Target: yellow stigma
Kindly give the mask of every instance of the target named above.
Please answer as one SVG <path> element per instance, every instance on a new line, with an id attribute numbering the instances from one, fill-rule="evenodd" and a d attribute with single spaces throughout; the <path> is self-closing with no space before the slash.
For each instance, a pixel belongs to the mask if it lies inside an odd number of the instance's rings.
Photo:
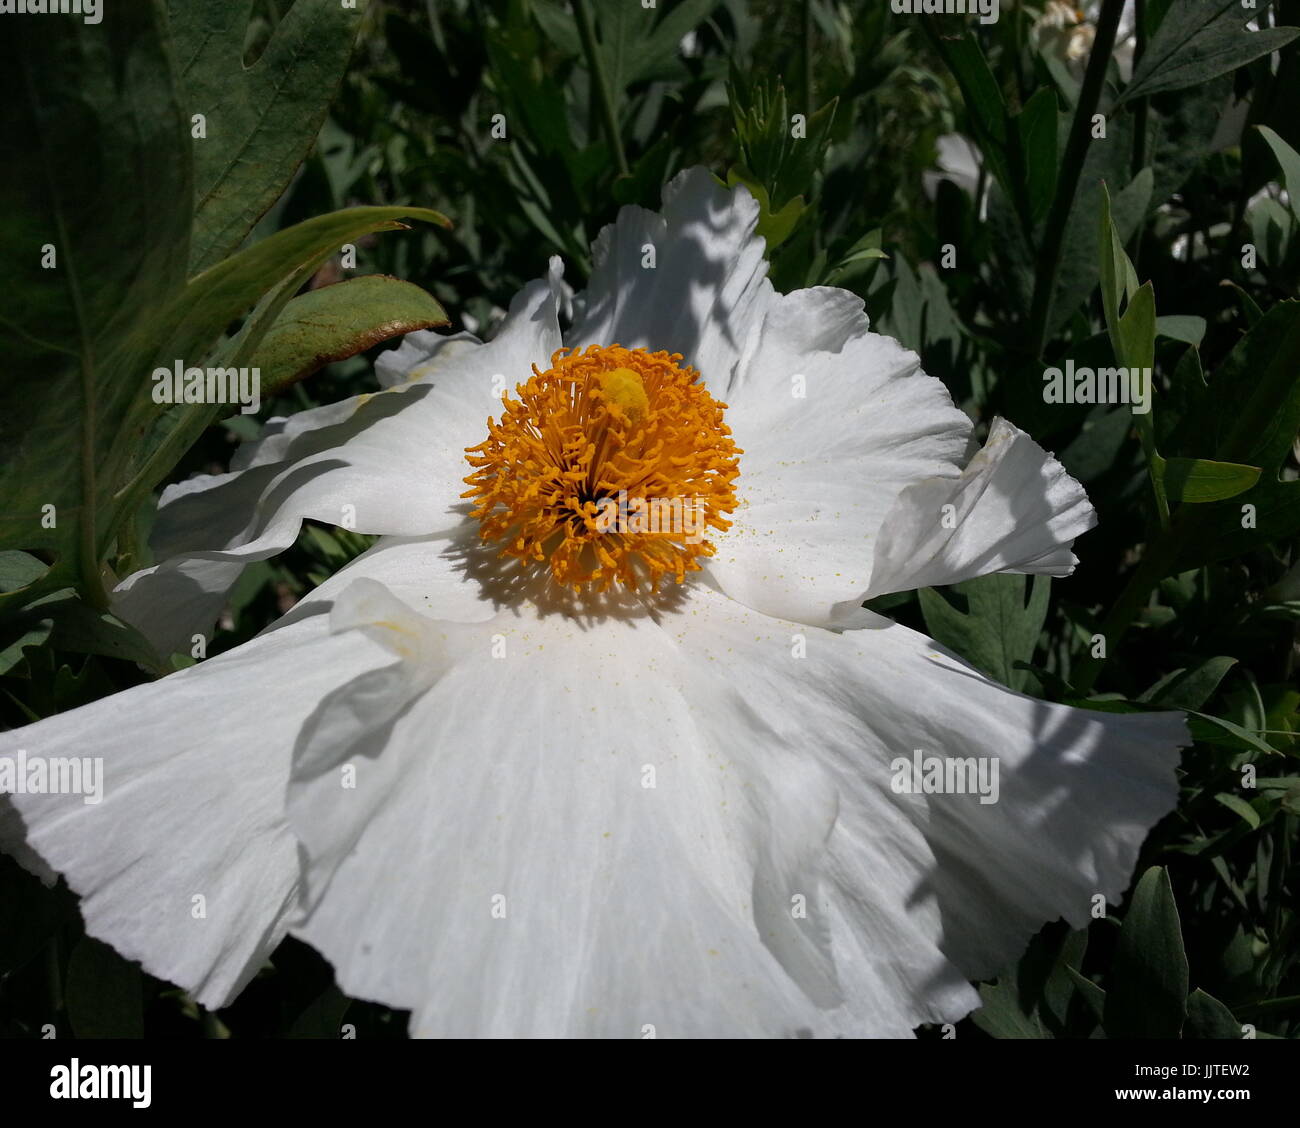
<path id="1" fill-rule="evenodd" d="M 620 367 L 598 375 L 597 380 L 606 404 L 617 408 L 633 425 L 642 422 L 649 408 L 649 403 L 643 380 L 638 373 L 628 368 Z"/>
<path id="2" fill-rule="evenodd" d="M 679 366 L 680 354 L 592 345 L 581 352 L 558 349 L 545 373 L 538 370 L 515 391 L 519 399 L 504 398 L 501 421 L 487 420 L 488 438 L 466 452 L 473 472 L 465 479 L 483 540 L 500 542 L 502 555 L 545 564 L 556 582 L 579 591 L 588 586 L 602 592 L 615 582 L 634 590 L 644 583 L 655 591 L 665 575 L 680 583 L 715 549 L 702 535 L 706 527 L 724 531 L 730 524 L 723 515 L 734 511 L 739 451 L 722 417 L 726 406 L 710 396 L 693 368 Z"/>

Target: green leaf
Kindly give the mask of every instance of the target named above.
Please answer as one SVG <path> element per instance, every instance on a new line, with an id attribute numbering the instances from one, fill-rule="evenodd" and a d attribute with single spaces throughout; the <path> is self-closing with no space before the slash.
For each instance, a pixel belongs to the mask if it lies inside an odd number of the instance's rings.
<path id="1" fill-rule="evenodd" d="M 952 590 L 966 598 L 969 611 L 964 615 L 933 589 L 921 589 L 918 594 L 927 629 L 931 636 L 957 653 L 989 676 L 1014 689 L 1023 689 L 1031 674 L 1015 665 L 1031 658 L 1046 616 L 1050 590 L 1050 577 L 1034 575 L 1027 604 L 1025 599 L 1026 575 L 998 573 L 954 585 Z"/>
<path id="2" fill-rule="evenodd" d="M 739 169 L 747 184 L 753 181 L 764 187 L 770 197 L 770 212 L 779 213 L 793 200 L 799 199 L 812 183 L 827 151 L 837 106 L 835 99 L 806 116 L 804 136 L 795 138 L 785 90 L 778 81 L 773 87 L 765 80 L 750 83 L 733 68 L 729 90 L 730 103 L 740 156 Z"/>
<path id="3" fill-rule="evenodd" d="M 802 197 L 792 198 L 779 212 L 773 212 L 769 194 L 764 186 L 744 170 L 733 167 L 728 171 L 726 183 L 729 188 L 742 183 L 754 196 L 759 205 L 759 218 L 754 232 L 765 240 L 769 254 L 791 235 L 805 209 Z"/>
<path id="4" fill-rule="evenodd" d="M 1253 487 L 1225 501 L 1197 509 L 1196 535 L 1184 543 L 1170 571 L 1184 571 L 1249 551 L 1300 532 L 1300 482 L 1280 478 L 1300 421 L 1300 301 L 1289 300 L 1278 303 L 1255 324 L 1214 373 L 1203 408 L 1219 414 L 1205 422 L 1202 430 L 1219 432 L 1215 452 L 1216 460 L 1260 467 L 1262 473 Z M 1225 402 L 1233 405 L 1229 411 L 1220 409 Z"/>
<path id="5" fill-rule="evenodd" d="M 1015 984 L 1013 979 L 1000 980 L 993 984 L 981 984 L 978 989 L 983 1005 L 971 1014 L 971 1018 L 975 1025 L 993 1037 L 1003 1039 L 1042 1039 L 1052 1037 L 1045 1029 L 1037 1015 L 1027 1014 L 1021 1009 Z"/>
<path id="6" fill-rule="evenodd" d="M 180 79 L 187 115 L 203 114 L 206 121 L 206 138 L 194 138 L 194 218 L 189 273 L 198 275 L 239 247 L 256 222 L 283 192 L 315 140 L 345 70 L 359 23 L 360 9 L 346 7 L 337 0 L 295 0 L 280 19 L 259 58 L 250 67 L 243 64 L 246 35 L 254 0 L 167 0 L 176 57 L 183 61 Z"/>
<path id="7" fill-rule="evenodd" d="M 1077 970 L 1081 965 L 1088 946 L 1088 931 L 1084 929 L 1067 934 L 1064 938 L 1043 988 L 1040 1012 L 1055 1020 L 1058 1032 L 1067 1022 L 1071 1003 L 1078 991 L 1070 973 Z"/>
<path id="8" fill-rule="evenodd" d="M 679 49 L 682 38 L 704 21 L 714 9 L 720 6 L 721 0 L 681 0 L 655 9 L 639 4 L 627 4 L 617 0 L 597 0 L 596 8 L 612 84 L 619 95 L 631 84 L 651 79 L 671 79 L 680 70 Z M 657 12 L 663 15 L 654 23 Z"/>
<path id="9" fill-rule="evenodd" d="M 1229 720 L 1195 711 L 1188 710 L 1188 730 L 1195 741 L 1240 751 L 1250 751 L 1276 756 L 1277 750 L 1255 734 Z"/>
<path id="10" fill-rule="evenodd" d="M 1187 1014 L 1188 970 L 1177 909 L 1166 869 L 1152 866 L 1140 879 L 1122 924 L 1107 985 L 1103 1024 L 1109 1038 L 1178 1038 Z"/>
<path id="11" fill-rule="evenodd" d="M 1241 817 L 1251 829 L 1258 829 L 1261 821 L 1258 812 L 1246 801 L 1239 796 L 1229 793 L 1221 792 L 1214 795 L 1215 800 Z"/>
<path id="12" fill-rule="evenodd" d="M 1157 335 L 1199 347 L 1205 335 L 1207 324 L 1204 318 L 1184 315 L 1171 315 L 1157 318 L 1156 327 Z"/>
<path id="13" fill-rule="evenodd" d="M 16 621 L 34 624 L 47 621 L 50 626 L 49 642 L 54 648 L 78 654 L 95 654 L 140 664 L 151 670 L 158 670 L 158 658 L 152 647 L 138 631 L 109 612 L 97 610 L 79 599 L 72 589 L 65 589 L 40 598 L 22 609 Z"/>
<path id="14" fill-rule="evenodd" d="M 404 217 L 447 226 L 451 223 L 440 213 L 417 207 L 358 207 L 333 212 L 287 228 L 249 247 L 193 279 L 160 315 L 161 324 L 172 329 L 156 357 L 183 358 L 206 355 L 226 327 L 265 294 L 241 332 L 216 359 L 222 367 L 244 365 L 298 287 L 340 246 L 372 232 L 405 228 Z M 144 493 L 153 488 L 199 434 L 221 412 L 221 405 L 185 405 L 173 410 L 170 428 L 162 442 L 148 453 L 146 462 L 118 497 L 119 510 L 132 512 Z M 142 394 L 142 414 L 151 414 L 152 400 L 147 391 Z"/>
<path id="15" fill-rule="evenodd" d="M 1122 343 L 1119 334 L 1120 310 L 1124 300 L 1136 292 L 1139 284 L 1134 267 L 1126 252 L 1113 222 L 1110 195 L 1104 182 L 1101 187 L 1100 238 L 1100 284 L 1105 322 L 1116 358 L 1122 355 Z"/>
<path id="16" fill-rule="evenodd" d="M 159 4 L 144 0 L 121 7 L 100 26 L 69 18 L 12 18 L 0 39 L 0 148 L 5 154 L 5 173 L 0 183 L 0 287 L 6 296 L 4 311 L 6 376 L 0 396 L 0 548 L 45 549 L 55 560 L 42 584 L 53 588 L 81 574 L 95 584 L 101 535 L 96 516 L 107 504 L 136 435 L 124 434 L 130 404 L 148 385 L 139 325 L 145 314 L 155 312 L 185 280 L 192 192 L 190 154 Z M 41 266 L 47 244 L 57 256 L 52 269 Z"/>
<path id="17" fill-rule="evenodd" d="M 1060 271 L 1053 295 L 1051 326 L 1054 331 L 1072 317 L 1098 284 L 1105 253 L 1100 255 L 1096 228 L 1092 217 L 1107 208 L 1117 234 L 1119 249 L 1134 235 L 1145 216 L 1151 197 L 1154 178 L 1151 168 L 1144 169 L 1110 200 L 1106 198 L 1107 184 L 1120 183 L 1128 168 L 1117 152 L 1123 141 L 1118 135 L 1114 142 L 1090 147 L 1066 231 Z M 1119 274 L 1121 293 L 1131 298 L 1138 288 L 1136 276 L 1124 255 Z"/>
<path id="18" fill-rule="evenodd" d="M 1130 83 L 1116 105 L 1162 92 L 1200 85 L 1284 46 L 1300 34 L 1300 28 L 1265 28 L 1251 32 L 1245 25 L 1260 14 L 1260 9 L 1244 9 L 1239 0 L 1198 0 L 1172 5 L 1148 45 Z"/>
<path id="19" fill-rule="evenodd" d="M 53 630 L 53 623 L 48 620 L 40 620 L 33 625 L 20 627 L 18 636 L 0 648 L 0 675 L 6 674 L 25 660 L 27 650 L 39 648 L 47 643 Z"/>
<path id="20" fill-rule="evenodd" d="M 1300 154 L 1283 140 L 1276 132 L 1265 126 L 1256 126 L 1259 132 L 1272 150 L 1282 171 L 1288 195 L 1290 208 L 1293 216 L 1300 222 Z"/>
<path id="21" fill-rule="evenodd" d="M 1232 498 L 1251 488 L 1258 481 L 1261 472 L 1258 467 L 1200 459 L 1182 458 L 1164 459 L 1164 484 L 1170 502 L 1207 503 Z"/>
<path id="22" fill-rule="evenodd" d="M 36 557 L 21 551 L 8 550 L 0 552 L 0 593 L 8 593 L 20 590 L 38 580 L 47 571 L 47 566 Z"/>
<path id="23" fill-rule="evenodd" d="M 86 936 L 77 943 L 69 960 L 64 994 L 69 1021 L 77 1038 L 142 1038 L 144 1034 L 142 991 L 143 983 L 139 966 L 125 960 L 106 944 Z"/>
<path id="24" fill-rule="evenodd" d="M 1141 286 L 1133 296 L 1118 324 L 1119 353 L 1117 357 L 1121 365 L 1133 369 L 1149 370 L 1154 368 L 1155 327 L 1156 323 L 1154 291 L 1151 283 L 1147 282 Z"/>
<path id="25" fill-rule="evenodd" d="M 1106 991 L 1072 967 L 1066 967 L 1067 971 L 1083 999 L 1098 1022 L 1102 1021 L 1106 1003 Z"/>
<path id="26" fill-rule="evenodd" d="M 343 1021 L 352 1002 L 332 983 L 328 988 L 307 1006 L 297 1017 L 286 1033 L 285 1037 L 308 1039 L 336 1039 L 341 1036 Z"/>
<path id="27" fill-rule="evenodd" d="M 1018 160 L 1023 169 L 1024 191 L 1028 206 L 1030 226 L 1035 226 L 1046 216 L 1055 192 L 1057 176 L 1057 134 L 1058 116 L 1056 95 L 1050 87 L 1043 87 L 1031 97 L 1015 120 Z"/>
<path id="28" fill-rule="evenodd" d="M 1187 1023 L 1184 1037 L 1199 1039 L 1239 1039 L 1243 1036 L 1242 1025 L 1225 1005 L 1198 987 L 1188 996 Z"/>
<path id="29" fill-rule="evenodd" d="M 249 359 L 250 366 L 260 367 L 263 396 L 273 395 L 331 362 L 345 359 L 396 335 L 448 324 L 445 312 L 433 297 L 416 285 L 386 276 L 376 275 L 352 279 L 303 294 L 287 303 Z"/>
<path id="30" fill-rule="evenodd" d="M 1195 667 L 1180 669 L 1165 677 L 1139 699 L 1155 705 L 1183 709 L 1201 709 L 1213 694 L 1228 671 L 1237 663 L 1237 659 L 1229 656 L 1215 656 L 1207 659 Z"/>
<path id="31" fill-rule="evenodd" d="M 1234 421 L 1216 451 L 1217 457 L 1233 461 L 1248 461 L 1275 472 L 1286 458 L 1300 423 L 1300 301 L 1279 301 L 1237 345 L 1216 372 L 1210 384 L 1211 390 L 1239 395 L 1242 390 L 1250 389 L 1242 408 L 1227 415 Z"/>

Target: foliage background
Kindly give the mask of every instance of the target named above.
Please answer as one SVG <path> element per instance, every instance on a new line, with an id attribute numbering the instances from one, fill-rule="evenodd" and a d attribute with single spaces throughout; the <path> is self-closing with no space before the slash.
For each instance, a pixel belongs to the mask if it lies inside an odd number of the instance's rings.
<path id="1" fill-rule="evenodd" d="M 1294 300 L 1300 256 L 1300 58 L 1293 44 L 1300 0 L 1242 9 L 1237 0 L 1172 0 L 1095 4 L 1083 16 L 1005 0 L 998 23 L 893 14 L 884 0 L 661 0 L 652 11 L 631 0 L 367 0 L 341 32 L 321 17 L 303 60 L 290 64 L 274 38 L 294 16 L 292 0 L 204 0 L 242 39 L 243 64 L 288 81 L 280 131 L 260 138 L 288 167 L 235 193 L 249 215 L 233 244 L 177 279 L 316 218 L 356 205 L 435 209 L 455 224 L 356 234 L 358 266 L 344 269 L 331 231 L 283 277 L 266 273 L 209 316 L 214 351 L 248 340 L 264 294 L 279 295 L 263 331 L 293 297 L 357 275 L 387 274 L 417 284 L 444 308 L 452 326 L 489 334 L 513 294 L 558 252 L 576 289 L 590 270 L 589 243 L 625 202 L 657 207 L 663 182 L 700 162 L 758 193 L 777 287 L 836 284 L 862 295 L 875 327 L 909 345 L 977 422 L 1003 413 L 1058 455 L 1096 503 L 1101 524 L 1077 545 L 1083 565 L 1066 581 L 1004 577 L 884 599 L 877 608 L 940 639 L 997 679 L 1033 695 L 1099 708 L 1187 707 L 1197 743 L 1185 756 L 1179 807 L 1151 833 L 1129 899 L 1082 933 L 1049 924 L 1017 965 L 981 989 L 987 1005 L 959 1027 L 959 1037 L 1228 1037 L 1300 1035 L 1295 859 L 1300 755 L 1300 500 L 1294 439 L 1300 424 L 1300 320 Z M 82 1035 L 335 1037 L 345 1020 L 363 1037 L 404 1036 L 404 1016 L 340 995 L 323 960 L 291 940 L 231 1007 L 212 1015 L 83 934 L 74 899 L 62 885 L 50 891 L 0 857 L 0 1033 Z M 150 500 L 161 482 L 226 468 L 235 441 L 257 433 L 257 421 L 175 418 L 152 423 L 145 488 L 82 542 L 79 564 L 0 525 L 0 722 L 10 727 L 91 701 L 191 660 L 141 655 L 141 639 L 104 612 L 100 586 L 146 562 Z M 237 646 L 366 546 L 368 537 L 309 525 L 292 551 L 246 570 L 208 653 Z M 1156 410 L 1143 422 L 1123 407 L 1045 405 L 1040 388 L 1046 363 L 1113 364 L 1115 356 L 1150 357 L 1157 371 Z M 261 420 L 372 388 L 377 335 L 334 311 L 333 362 L 305 379 L 307 340 Z M 29 477 L 32 434 L 50 449 L 77 450 L 78 420 L 40 415 L 18 363 L 0 391 L 0 455 Z M 24 222 L 40 205 L 20 189 L 41 123 L 75 114 L 68 102 L 39 106 L 5 131 L 4 259 L 31 258 Z M 63 379 L 36 327 L 60 315 L 7 260 L 5 293 L 30 293 L 2 320 L 7 352 L 43 380 Z M 99 221 L 119 247 L 187 239 L 158 217 L 113 211 L 112 176 L 100 186 L 84 173 L 67 191 L 76 211 L 104 191 Z M 184 201 L 206 172 L 197 142 L 194 168 L 170 173 L 160 150 L 148 173 Z M 952 166 L 953 134 L 971 139 L 984 160 L 968 174 Z M 29 503 L 16 474 L 0 481 L 7 516 Z M 1093 109 L 1106 115 L 1106 139 L 1071 136 Z M 410 295 L 409 327 L 434 321 L 429 302 Z M 166 247 L 129 264 L 137 279 L 160 266 Z M 791 114 L 807 115 L 807 138 L 789 139 Z M 1241 528 L 1241 504 L 1257 505 L 1258 528 Z M 108 64 L 88 53 L 87 91 Z M 362 310 L 377 325 L 393 292 Z M 1107 636 L 1106 662 L 1090 657 L 1095 633 Z M 491 137 L 492 115 L 505 114 L 507 139 Z"/>

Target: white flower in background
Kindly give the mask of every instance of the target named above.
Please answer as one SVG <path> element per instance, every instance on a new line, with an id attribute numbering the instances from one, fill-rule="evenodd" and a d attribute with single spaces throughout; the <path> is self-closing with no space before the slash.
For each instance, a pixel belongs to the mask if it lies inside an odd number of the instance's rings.
<path id="1" fill-rule="evenodd" d="M 1084 7 L 1061 0 L 1050 0 L 1031 29 L 1031 41 L 1045 54 L 1050 54 L 1065 63 L 1076 78 L 1082 78 L 1094 41 L 1102 3 L 1097 0 Z M 1124 81 L 1131 80 L 1136 39 L 1136 9 L 1134 0 L 1126 0 L 1118 25 L 1112 56 Z"/>
<path id="2" fill-rule="evenodd" d="M 1181 714 L 1116 715 L 1059 707 L 997 686 L 922 635 L 859 608 L 865 597 L 1003 571 L 1067 574 L 1093 513 L 1079 485 L 1026 435 L 1000 419 L 972 458 L 970 422 L 898 343 L 870 332 L 858 297 L 826 287 L 779 295 L 767 280 L 754 198 L 694 169 L 667 186 L 662 215 L 627 207 L 596 242 L 593 274 L 563 352 L 554 297 L 560 268 L 521 291 L 493 341 L 417 332 L 378 363 L 383 391 L 297 414 L 242 451 L 231 473 L 188 481 L 165 492 L 157 541 L 163 563 L 124 582 L 122 607 L 168 649 L 210 625 L 240 567 L 291 545 L 305 517 L 387 535 L 251 643 L 160 680 L 3 736 L 1 751 L 104 757 L 104 800 L 16 794 L 5 823 L 12 849 L 29 848 L 79 892 L 88 931 L 214 1008 L 232 999 L 287 933 L 322 951 L 347 994 L 411 1010 L 414 1035 L 835 1035 L 907 1036 L 918 1023 L 957 1020 L 980 1003 L 968 980 L 1004 969 L 1045 920 L 1087 925 L 1093 896 L 1121 897 L 1146 830 L 1174 804 Z M 621 486 L 654 497 L 685 491 L 707 499 L 707 540 L 592 533 L 594 501 Z M 896 793 L 892 761 L 924 755 L 996 759 L 1000 795 Z"/>
<path id="3" fill-rule="evenodd" d="M 980 189 L 980 176 L 983 163 L 982 155 L 975 143 L 963 135 L 954 133 L 941 136 L 937 141 L 937 170 L 923 172 L 923 187 L 928 199 L 934 200 L 937 195 L 939 180 L 950 180 L 977 203 L 981 223 L 987 218 L 988 194 L 988 184 Z"/>

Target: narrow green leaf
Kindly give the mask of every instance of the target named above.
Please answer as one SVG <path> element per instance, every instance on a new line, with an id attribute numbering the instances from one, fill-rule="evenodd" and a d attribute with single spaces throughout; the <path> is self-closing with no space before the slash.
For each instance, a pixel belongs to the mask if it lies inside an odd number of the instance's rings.
<path id="1" fill-rule="evenodd" d="M 1122 924 L 1107 985 L 1104 1019 L 1105 1032 L 1109 1038 L 1178 1038 L 1187 1014 L 1188 970 L 1177 909 L 1166 869 L 1152 866 L 1139 881 Z"/>
<path id="2" fill-rule="evenodd" d="M 1155 325 L 1156 321 L 1154 291 L 1151 283 L 1147 282 L 1141 286 L 1133 296 L 1119 322 L 1118 329 L 1120 352 L 1118 358 L 1121 364 L 1130 369 L 1149 370 L 1154 368 Z"/>
<path id="3" fill-rule="evenodd" d="M 1300 223 L 1300 154 L 1271 129 L 1265 126 L 1257 126 L 1258 131 L 1271 148 L 1282 171 L 1292 214 Z"/>
<path id="4" fill-rule="evenodd" d="M 1261 821 L 1258 812 L 1247 802 L 1239 796 L 1226 792 L 1216 793 L 1213 799 L 1238 815 L 1253 829 L 1258 829 Z"/>
<path id="5" fill-rule="evenodd" d="M 1055 93 L 1045 86 L 1031 97 L 1015 120 L 1017 141 L 1025 182 L 1025 195 L 1028 203 L 1030 224 L 1036 225 L 1045 217 L 1050 206 L 1056 188 L 1058 147 L 1057 140 L 1058 111 Z"/>
<path id="6" fill-rule="evenodd" d="M 1216 656 L 1207 659 L 1194 667 L 1178 670 L 1162 680 L 1139 699 L 1160 706 L 1184 709 L 1201 709 L 1213 694 L 1226 674 L 1237 662 L 1236 658 L 1228 656 Z"/>
<path id="7" fill-rule="evenodd" d="M 1164 459 L 1164 483 L 1170 503 L 1209 503 L 1234 497 L 1250 489 L 1258 481 L 1261 472 L 1258 467 L 1200 459 L 1182 458 Z"/>
<path id="8" fill-rule="evenodd" d="M 1072 967 L 1066 967 L 1067 971 L 1083 999 L 1098 1022 L 1102 1021 L 1105 1009 L 1106 999 L 1106 991 Z"/>

